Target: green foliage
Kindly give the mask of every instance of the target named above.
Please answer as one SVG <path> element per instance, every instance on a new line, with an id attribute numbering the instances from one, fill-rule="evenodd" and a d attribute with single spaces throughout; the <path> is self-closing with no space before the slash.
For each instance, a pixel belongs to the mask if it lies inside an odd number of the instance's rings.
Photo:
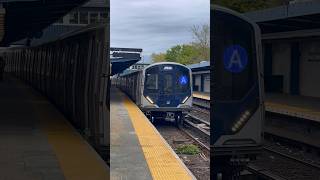
<path id="1" fill-rule="evenodd" d="M 195 155 L 200 153 L 200 151 L 198 147 L 192 144 L 188 145 L 182 145 L 178 147 L 176 151 L 177 151 L 178 154 L 184 154 L 191 155 Z"/>
<path id="2" fill-rule="evenodd" d="M 175 62 L 187 65 L 188 64 L 198 63 L 204 60 L 209 60 L 210 56 L 210 44 L 209 46 L 210 40 L 210 30 L 209 25 L 204 25 L 200 26 L 194 26 L 191 28 L 191 32 L 194 38 L 194 41 L 188 44 L 177 45 L 172 47 L 169 49 L 164 53 L 157 53 L 159 54 L 154 53 L 151 55 L 153 62 L 160 62 L 164 61 Z"/>
<path id="3" fill-rule="evenodd" d="M 162 62 L 166 60 L 166 56 L 165 58 L 166 54 L 165 53 L 161 53 L 157 54 L 156 53 L 152 53 L 151 57 L 154 63 L 155 62 Z"/>
<path id="4" fill-rule="evenodd" d="M 183 44 L 185 45 L 177 45 L 173 47 L 166 51 L 165 59 L 168 61 L 173 62 L 175 62 L 183 64 L 191 64 L 197 61 L 197 59 L 199 55 L 198 49 L 194 46 L 193 45 L 189 45 Z"/>

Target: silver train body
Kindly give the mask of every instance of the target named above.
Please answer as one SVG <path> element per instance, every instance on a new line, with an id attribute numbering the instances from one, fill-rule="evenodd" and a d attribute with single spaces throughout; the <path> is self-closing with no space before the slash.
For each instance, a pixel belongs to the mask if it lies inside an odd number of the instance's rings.
<path id="1" fill-rule="evenodd" d="M 192 106 L 192 79 L 191 70 L 187 67 L 178 63 L 166 62 L 162 62 L 160 63 L 155 63 L 146 67 L 142 70 L 120 75 L 112 80 L 114 84 L 127 94 L 140 108 L 152 122 L 158 119 L 174 119 L 177 125 L 181 125 L 185 116 Z"/>

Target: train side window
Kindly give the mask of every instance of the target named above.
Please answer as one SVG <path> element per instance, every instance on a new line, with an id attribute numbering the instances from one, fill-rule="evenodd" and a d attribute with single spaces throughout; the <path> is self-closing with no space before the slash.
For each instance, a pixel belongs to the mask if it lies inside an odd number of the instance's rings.
<path id="1" fill-rule="evenodd" d="M 156 74 L 147 74 L 146 79 L 146 88 L 149 90 L 157 90 L 158 88 L 158 75 Z"/>

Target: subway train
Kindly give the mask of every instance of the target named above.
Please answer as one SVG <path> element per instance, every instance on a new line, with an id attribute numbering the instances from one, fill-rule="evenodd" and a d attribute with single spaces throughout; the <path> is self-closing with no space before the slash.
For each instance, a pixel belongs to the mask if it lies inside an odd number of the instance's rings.
<path id="1" fill-rule="evenodd" d="M 211 62 L 211 122 L 211 147 L 213 150 L 214 163 L 219 163 L 219 160 L 239 160 L 248 161 L 253 158 L 261 151 L 263 138 L 262 133 L 262 127 L 264 119 L 264 96 L 262 59 L 260 31 L 257 25 L 242 15 L 231 10 L 217 6 L 211 6 L 211 12 L 212 16 L 211 20 L 211 55 L 212 53 Z"/>
<path id="2" fill-rule="evenodd" d="M 178 63 L 168 62 L 161 62 L 159 63 L 155 63 L 146 67 L 142 70 L 120 75 L 114 79 L 116 85 L 130 97 L 140 108 L 146 115 L 152 123 L 161 119 L 174 120 L 176 126 L 180 126 L 183 122 L 185 116 L 192 106 L 192 79 L 191 70 L 187 67 Z"/>
<path id="3" fill-rule="evenodd" d="M 103 157 L 107 159 L 106 154 L 109 143 L 108 121 L 109 117 L 109 106 L 106 97 L 109 91 L 108 82 L 109 66 L 107 52 L 109 46 L 107 36 L 105 25 L 97 25 L 88 27 L 75 31 L 69 33 L 56 40 L 39 45 L 30 47 L 10 47 L 1 52 L 1 56 L 5 59 L 7 65 L 5 71 L 12 76 L 14 76 L 24 81 L 47 97 L 68 119 L 84 136 Z"/>

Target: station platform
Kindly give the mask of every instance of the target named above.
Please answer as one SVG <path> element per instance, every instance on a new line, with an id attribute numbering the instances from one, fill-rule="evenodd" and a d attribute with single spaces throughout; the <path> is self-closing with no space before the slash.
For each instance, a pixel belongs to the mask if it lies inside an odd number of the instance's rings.
<path id="1" fill-rule="evenodd" d="M 136 105 L 123 93 L 113 86 L 110 90 L 110 108 L 111 134 L 110 157 L 110 163 L 111 179 L 122 180 L 129 180 L 133 179 L 146 180 L 152 179 L 159 180 L 181 180 L 196 179 L 167 143 L 156 129 L 149 121 Z"/>
<path id="2" fill-rule="evenodd" d="M 210 93 L 200 92 L 198 91 L 194 91 L 193 93 L 193 97 L 206 100 L 210 101 Z"/>
<path id="3" fill-rule="evenodd" d="M 275 94 L 267 93 L 265 96 L 265 107 L 266 111 L 276 113 L 287 115 L 295 117 L 302 118 L 318 122 L 320 122 L 320 98 L 316 98 L 301 96 L 296 96 L 284 94 Z"/>
<path id="4" fill-rule="evenodd" d="M 57 109 L 43 96 L 29 86 L 14 78 L 6 76 L 4 82 L 0 82 L 0 176 L 0 180 L 87 180 L 91 179 L 98 180 L 104 180 L 109 179 L 109 169 L 106 164 L 94 150 L 80 135 Z"/>

